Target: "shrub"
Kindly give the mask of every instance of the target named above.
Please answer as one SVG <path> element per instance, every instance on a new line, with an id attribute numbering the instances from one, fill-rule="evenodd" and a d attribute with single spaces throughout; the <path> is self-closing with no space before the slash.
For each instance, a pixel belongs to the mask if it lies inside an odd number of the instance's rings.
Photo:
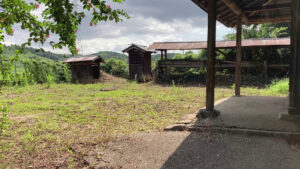
<path id="1" fill-rule="evenodd" d="M 268 92 L 272 93 L 283 94 L 288 94 L 289 90 L 289 79 L 287 78 L 282 80 L 277 81 L 273 81 L 271 85 L 268 88 Z"/>
<path id="2" fill-rule="evenodd" d="M 129 74 L 127 73 L 129 72 L 128 69 L 128 65 L 125 61 L 121 60 L 117 60 L 112 58 L 105 61 L 107 62 L 102 66 L 101 67 L 102 70 L 107 73 L 117 76 L 125 78 L 128 78 Z"/>
<path id="3" fill-rule="evenodd" d="M 54 82 L 54 77 L 51 75 L 47 75 L 47 81 L 46 85 L 47 83 L 47 88 L 50 88 L 51 86 Z"/>
<path id="4" fill-rule="evenodd" d="M 57 62 L 53 62 L 35 61 L 28 61 L 24 62 L 25 73 L 26 77 L 30 83 L 48 83 L 46 84 L 53 83 L 66 83 L 70 82 L 70 72 L 67 66 L 61 63 Z"/>

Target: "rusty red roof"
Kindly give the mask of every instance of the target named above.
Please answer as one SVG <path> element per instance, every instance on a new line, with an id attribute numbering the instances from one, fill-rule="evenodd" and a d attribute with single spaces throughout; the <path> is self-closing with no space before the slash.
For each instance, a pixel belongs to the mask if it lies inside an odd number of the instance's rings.
<path id="1" fill-rule="evenodd" d="M 134 44 L 131 44 L 130 46 L 122 51 L 123 53 L 127 52 L 127 53 L 133 49 L 137 49 L 144 52 L 151 52 L 155 53 L 155 51 L 150 50 L 152 51 L 148 50 L 147 46 L 138 45 Z"/>
<path id="2" fill-rule="evenodd" d="M 198 41 L 196 42 L 156 42 L 149 46 L 148 50 L 193 50 L 206 49 L 207 47 L 207 42 L 205 41 Z M 279 38 L 277 39 L 251 39 L 243 40 L 242 42 L 242 46 L 245 47 L 264 47 L 269 46 L 286 47 L 290 45 L 290 38 Z M 236 47 L 236 41 L 217 41 L 216 43 L 216 47 L 219 48 L 232 48 Z"/>
<path id="3" fill-rule="evenodd" d="M 93 62 L 99 60 L 101 61 L 99 62 L 104 62 L 104 60 L 99 56 L 86 56 L 82 57 L 79 57 L 75 58 L 77 57 L 70 58 L 63 62 L 65 63 L 69 63 L 84 62 Z"/>

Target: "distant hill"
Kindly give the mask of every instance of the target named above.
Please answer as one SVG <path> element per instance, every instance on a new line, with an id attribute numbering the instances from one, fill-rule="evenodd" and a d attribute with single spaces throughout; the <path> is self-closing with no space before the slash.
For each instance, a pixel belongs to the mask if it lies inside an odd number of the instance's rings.
<path id="1" fill-rule="evenodd" d="M 128 56 L 122 53 L 115 52 L 111 51 L 101 51 L 99 52 L 91 55 L 99 55 L 105 60 L 112 58 L 119 60 L 123 60 L 127 62 L 128 62 Z M 160 53 L 154 54 L 156 53 L 152 54 L 152 61 L 156 61 L 160 59 L 161 58 L 161 54 Z M 177 54 L 175 53 L 168 53 L 168 58 L 171 58 L 175 56 Z"/>
<path id="2" fill-rule="evenodd" d="M 119 60 L 123 60 L 127 62 L 128 60 L 128 56 L 122 53 L 115 52 L 111 51 L 102 51 L 98 52 L 91 55 L 99 55 L 105 60 L 112 58 Z"/>
<path id="3" fill-rule="evenodd" d="M 24 53 L 21 53 L 20 55 L 20 59 L 18 60 L 22 61 L 30 59 L 30 60 L 47 61 L 61 61 L 65 59 L 65 56 L 60 54 L 56 54 L 51 52 L 44 52 L 40 50 L 33 48 L 25 48 Z M 6 46 L 5 45 L 3 54 L 9 57 L 11 57 L 15 56 L 15 51 L 18 49 L 20 49 L 20 46 L 14 45 L 10 45 L 12 46 Z"/>
<path id="4" fill-rule="evenodd" d="M 23 53 L 19 54 L 19 59 L 15 66 L 16 66 L 17 73 L 18 72 L 23 72 L 24 70 L 24 65 L 21 63 L 28 60 L 34 60 L 39 61 L 50 62 L 61 61 L 65 59 L 64 55 L 57 54 L 50 52 L 45 52 L 38 50 L 34 48 L 25 48 Z M 15 56 L 15 51 L 18 49 L 20 49 L 20 46 L 14 45 L 10 45 L 12 46 L 5 46 L 4 48 L 3 55 L 4 55 L 10 58 Z"/>
<path id="5" fill-rule="evenodd" d="M 35 48 L 27 47 L 26 49 L 25 47 L 24 53 L 20 54 L 20 61 L 30 60 L 47 61 L 62 61 L 66 59 L 68 57 L 66 56 L 61 54 L 57 54 L 50 52 L 46 51 L 44 52 Z M 111 51 L 100 51 L 98 52 L 90 55 L 99 55 L 105 60 L 112 58 L 119 60 L 124 60 L 122 61 L 128 62 L 128 56 L 122 53 L 115 52 Z M 5 50 L 4 50 L 3 54 L 10 57 L 15 56 L 15 51 L 16 49 L 20 49 L 20 46 L 14 45 L 10 45 L 12 46 L 5 46 Z M 161 57 L 159 52 L 155 54 L 152 54 L 152 61 L 156 61 L 160 59 Z M 168 53 L 168 57 L 169 59 L 175 56 L 177 54 L 175 53 Z"/>
<path id="6" fill-rule="evenodd" d="M 44 51 L 38 50 L 34 48 L 26 48 L 27 51 L 31 52 L 31 53 L 41 57 L 50 59 L 54 61 L 62 61 L 64 60 L 69 56 L 61 54 L 56 54 L 48 51 Z"/>

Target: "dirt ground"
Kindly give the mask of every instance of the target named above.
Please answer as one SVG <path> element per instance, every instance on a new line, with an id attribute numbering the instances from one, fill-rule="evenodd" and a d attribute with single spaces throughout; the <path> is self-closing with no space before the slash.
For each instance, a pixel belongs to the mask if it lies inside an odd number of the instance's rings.
<path id="1" fill-rule="evenodd" d="M 98 81 L 103 83 L 104 82 L 125 82 L 126 80 L 126 79 L 114 76 L 107 73 L 103 71 L 101 71 L 100 81 Z"/>
<path id="2" fill-rule="evenodd" d="M 123 137 L 114 142 L 109 143 L 106 148 L 100 148 L 96 146 L 88 152 L 83 152 L 85 148 L 81 145 L 77 145 L 72 148 L 76 154 L 81 154 L 83 167 L 88 168 L 95 168 L 132 169 L 136 168 L 141 169 L 206 169 L 251 169 L 255 168 L 260 169 L 296 169 L 300 168 L 300 139 L 285 139 L 279 138 L 261 137 L 234 135 L 227 135 L 211 133 L 169 132 L 142 133 L 136 134 L 129 137 Z"/>

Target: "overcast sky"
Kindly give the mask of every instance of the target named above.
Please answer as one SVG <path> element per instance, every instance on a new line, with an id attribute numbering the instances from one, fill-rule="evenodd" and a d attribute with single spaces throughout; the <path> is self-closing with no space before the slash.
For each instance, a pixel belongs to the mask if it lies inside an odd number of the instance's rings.
<path id="1" fill-rule="evenodd" d="M 78 43 L 80 54 L 89 54 L 101 51 L 113 51 L 120 52 L 130 44 L 134 43 L 142 45 L 149 45 L 154 42 L 171 41 L 202 41 L 207 39 L 207 14 L 190 0 L 125 0 L 127 1 L 120 5 L 113 5 L 110 0 L 108 3 L 111 3 L 113 8 L 119 7 L 124 9 L 131 17 L 129 20 L 125 20 L 121 23 L 107 22 L 103 22 L 94 27 L 89 27 L 89 21 L 90 17 L 87 17 L 82 23 L 77 34 L 78 34 Z M 29 36 L 17 26 L 15 28 L 15 35 L 12 37 L 6 37 L 6 44 L 21 44 Z M 225 34 L 234 32 L 232 28 L 227 28 L 218 22 L 217 27 L 217 40 L 222 40 Z M 34 47 L 42 47 L 46 50 L 49 50 L 58 53 L 68 53 L 67 49 L 61 50 L 53 50 L 49 44 L 42 45 L 38 44 L 34 44 Z M 56 39 L 57 36 L 51 34 L 51 38 Z M 35 11 L 38 16 L 40 11 Z M 42 5 L 40 9 L 44 9 Z"/>

